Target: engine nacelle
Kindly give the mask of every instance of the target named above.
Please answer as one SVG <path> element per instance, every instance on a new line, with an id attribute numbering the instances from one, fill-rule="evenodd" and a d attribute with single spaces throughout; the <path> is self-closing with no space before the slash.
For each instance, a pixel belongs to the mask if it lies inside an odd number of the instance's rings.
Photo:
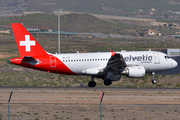
<path id="1" fill-rule="evenodd" d="M 135 66 L 131 67 L 126 67 L 125 70 L 120 74 L 126 75 L 128 77 L 137 78 L 146 76 L 145 75 L 146 71 L 144 67 L 142 66 Z"/>

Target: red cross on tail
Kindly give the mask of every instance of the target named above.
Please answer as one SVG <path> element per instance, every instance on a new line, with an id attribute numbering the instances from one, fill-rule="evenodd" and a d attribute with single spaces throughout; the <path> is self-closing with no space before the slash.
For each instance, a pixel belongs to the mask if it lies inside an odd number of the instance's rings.
<path id="1" fill-rule="evenodd" d="M 46 51 L 44 51 L 44 50 L 39 44 L 28 31 L 24 27 L 21 23 L 11 23 L 11 24 L 14 34 L 18 49 L 21 57 L 28 56 L 43 56 L 48 55 Z"/>

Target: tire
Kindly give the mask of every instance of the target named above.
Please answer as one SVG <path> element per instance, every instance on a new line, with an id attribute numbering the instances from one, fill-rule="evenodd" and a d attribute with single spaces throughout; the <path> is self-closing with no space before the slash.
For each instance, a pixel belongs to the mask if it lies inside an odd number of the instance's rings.
<path id="1" fill-rule="evenodd" d="M 152 84 L 156 84 L 157 82 L 154 78 L 152 81 Z"/>
<path id="2" fill-rule="evenodd" d="M 95 87 L 96 86 L 96 82 L 94 81 L 90 81 L 88 84 L 89 87 Z"/>
<path id="3" fill-rule="evenodd" d="M 112 81 L 108 79 L 109 80 L 104 80 L 104 85 L 108 86 L 112 84 Z"/>

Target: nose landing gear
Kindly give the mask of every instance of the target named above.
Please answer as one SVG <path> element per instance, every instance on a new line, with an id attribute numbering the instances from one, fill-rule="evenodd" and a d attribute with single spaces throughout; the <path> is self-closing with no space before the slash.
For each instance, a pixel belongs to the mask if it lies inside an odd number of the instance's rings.
<path id="1" fill-rule="evenodd" d="M 152 84 L 156 84 L 157 82 L 155 78 L 155 72 L 152 72 Z"/>

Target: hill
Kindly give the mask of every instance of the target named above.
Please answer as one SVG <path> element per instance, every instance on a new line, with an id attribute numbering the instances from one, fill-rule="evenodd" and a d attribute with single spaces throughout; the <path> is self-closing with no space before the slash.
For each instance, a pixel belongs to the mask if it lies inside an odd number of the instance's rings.
<path id="1" fill-rule="evenodd" d="M 61 30 L 64 31 L 82 32 L 86 32 L 111 33 L 119 33 L 123 31 L 126 32 L 125 30 L 127 29 L 131 29 L 138 28 L 138 26 L 134 25 L 125 24 L 117 22 L 109 22 L 101 20 L 91 15 L 87 14 L 81 14 L 71 13 L 73 14 L 62 15 L 61 18 Z M 50 29 L 57 30 L 57 16 L 52 14 L 46 14 L 38 13 L 36 14 L 32 14 L 24 16 L 18 17 L 11 17 L 10 20 L 5 20 L 0 22 L 0 26 L 7 29 L 11 29 L 10 23 L 20 23 L 22 18 L 23 20 L 24 26 L 27 28 L 38 28 L 47 27 Z"/>
<path id="2" fill-rule="evenodd" d="M 170 10 L 179 11 L 180 9 L 180 4 L 178 4 L 178 0 L 110 0 L 112 1 L 106 0 L 92 0 L 88 1 L 80 0 L 45 0 L 47 1 L 41 0 L 36 1 L 28 0 L 18 0 L 20 1 L 14 0 L 6 0 L 0 2 L 0 7 L 6 7 L 10 8 L 7 10 L 12 10 L 12 11 L 18 7 L 28 7 L 28 8 L 24 10 L 31 11 L 38 11 L 51 12 L 53 11 L 61 8 L 62 9 L 65 11 L 84 12 L 85 13 L 95 13 L 102 14 L 106 13 L 107 14 L 104 10 L 103 12 L 103 8 L 107 8 L 119 10 L 119 9 L 124 10 L 129 10 L 136 11 L 140 9 L 147 10 L 151 10 L 149 9 L 154 8 L 158 10 Z M 117 12 L 116 16 L 118 14 Z"/>

